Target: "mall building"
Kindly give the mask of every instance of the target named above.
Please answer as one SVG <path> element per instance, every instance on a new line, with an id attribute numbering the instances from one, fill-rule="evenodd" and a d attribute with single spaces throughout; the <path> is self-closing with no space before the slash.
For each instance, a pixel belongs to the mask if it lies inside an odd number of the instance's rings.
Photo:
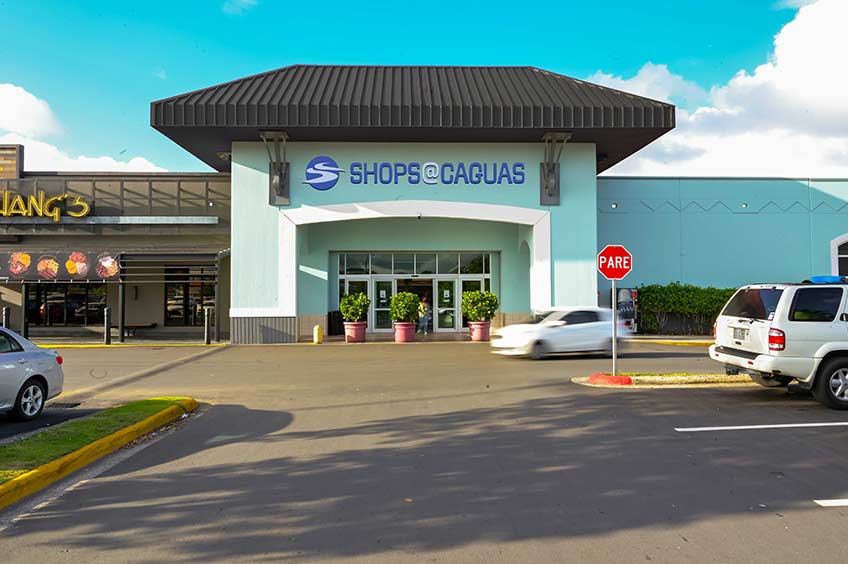
<path id="1" fill-rule="evenodd" d="M 702 285 L 733 286 L 756 281 L 799 280 L 818 273 L 848 273 L 848 181 L 830 179 L 597 177 L 675 127 L 675 107 L 668 104 L 531 67 L 404 67 L 294 65 L 151 103 L 151 126 L 218 172 L 211 173 L 115 174 L 32 173 L 25 171 L 22 147 L 0 148 L 0 299 L 11 308 L 13 325 L 44 333 L 102 328 L 102 307 L 112 304 L 119 324 L 148 336 L 197 334 L 205 310 L 214 311 L 216 335 L 236 343 L 292 342 L 311 335 L 314 324 L 331 334 L 339 332 L 338 299 L 346 292 L 366 291 L 372 299 L 369 332 L 390 332 L 389 299 L 398 292 L 411 291 L 435 304 L 434 332 L 466 331 L 459 304 L 462 291 L 488 288 L 500 297 L 498 324 L 515 322 L 536 310 L 557 306 L 609 304 L 608 287 L 595 273 L 595 254 L 607 243 L 625 244 L 634 255 L 634 270 L 622 286 L 678 281 Z"/>

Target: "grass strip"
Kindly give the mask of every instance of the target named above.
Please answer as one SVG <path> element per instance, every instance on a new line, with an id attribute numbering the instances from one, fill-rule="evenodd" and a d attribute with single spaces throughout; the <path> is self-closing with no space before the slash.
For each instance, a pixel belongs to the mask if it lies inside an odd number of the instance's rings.
<path id="1" fill-rule="evenodd" d="M 137 401 L 104 410 L 86 417 L 70 421 L 38 433 L 25 439 L 0 446 L 0 484 L 72 452 L 82 447 L 143 420 L 172 406 L 179 405 L 184 398 L 175 398 L 163 397 Z"/>

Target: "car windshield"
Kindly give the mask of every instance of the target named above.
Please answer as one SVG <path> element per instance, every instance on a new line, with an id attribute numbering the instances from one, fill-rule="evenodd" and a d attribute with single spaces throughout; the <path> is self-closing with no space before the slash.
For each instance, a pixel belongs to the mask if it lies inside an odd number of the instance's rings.
<path id="1" fill-rule="evenodd" d="M 534 313 L 531 317 L 527 318 L 519 323 L 524 325 L 531 324 L 538 324 L 544 321 L 554 321 L 560 319 L 564 312 L 558 311 L 549 311 L 541 311 Z"/>
<path id="2" fill-rule="evenodd" d="M 726 306 L 722 314 L 726 316 L 740 317 L 763 320 L 768 320 L 773 318 L 775 310 L 784 290 L 773 288 L 748 288 L 741 290 L 734 295 Z"/>

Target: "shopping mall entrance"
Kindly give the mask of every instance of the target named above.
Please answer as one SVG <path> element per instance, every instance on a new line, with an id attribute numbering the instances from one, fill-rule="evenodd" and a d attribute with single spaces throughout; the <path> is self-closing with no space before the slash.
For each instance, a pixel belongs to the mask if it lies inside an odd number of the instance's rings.
<path id="1" fill-rule="evenodd" d="M 455 332 L 467 330 L 467 320 L 461 315 L 461 297 L 463 292 L 479 290 L 492 290 L 492 253 L 476 252 L 428 252 L 424 253 L 343 253 L 339 255 L 339 299 L 346 293 L 366 293 L 372 302 L 368 318 L 368 327 L 370 332 L 392 332 L 392 323 L 390 312 L 391 297 L 401 292 L 410 292 L 418 296 L 423 311 L 431 312 L 427 321 L 427 332 Z"/>

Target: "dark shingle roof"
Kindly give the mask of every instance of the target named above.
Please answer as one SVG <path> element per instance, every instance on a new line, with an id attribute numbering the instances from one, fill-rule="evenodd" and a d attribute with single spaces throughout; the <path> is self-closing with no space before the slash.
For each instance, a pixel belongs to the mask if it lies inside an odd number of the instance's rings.
<path id="1" fill-rule="evenodd" d="M 223 170 L 229 165 L 215 156 L 217 151 L 228 151 L 230 142 L 259 140 L 258 131 L 265 129 L 285 129 L 293 140 L 456 141 L 539 141 L 546 131 L 572 131 L 576 142 L 597 142 L 601 171 L 675 127 L 675 106 L 532 67 L 323 66 L 295 65 L 259 74 L 151 103 L 151 125 L 215 168 Z"/>

